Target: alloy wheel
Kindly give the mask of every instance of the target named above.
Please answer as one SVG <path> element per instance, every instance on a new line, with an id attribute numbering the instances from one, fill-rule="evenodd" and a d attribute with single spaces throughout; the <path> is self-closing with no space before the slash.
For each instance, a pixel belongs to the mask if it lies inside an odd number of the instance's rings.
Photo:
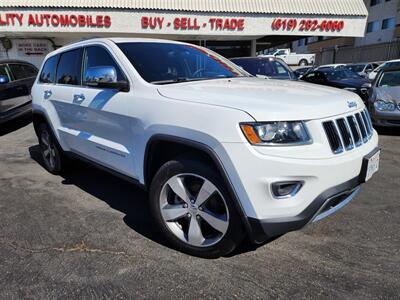
<path id="1" fill-rule="evenodd" d="M 50 169 L 54 169 L 56 164 L 56 158 L 55 147 L 51 140 L 49 132 L 47 130 L 43 130 L 41 134 L 41 148 L 43 157 L 46 163 L 49 167 Z"/>
<path id="2" fill-rule="evenodd" d="M 171 232 L 182 241 L 192 246 L 201 247 L 205 247 L 213 245 L 219 242 L 227 232 L 229 224 L 229 212 L 224 198 L 219 190 L 212 182 L 205 178 L 195 174 L 179 174 L 172 177 L 163 185 L 160 195 L 160 209 L 163 220 Z"/>

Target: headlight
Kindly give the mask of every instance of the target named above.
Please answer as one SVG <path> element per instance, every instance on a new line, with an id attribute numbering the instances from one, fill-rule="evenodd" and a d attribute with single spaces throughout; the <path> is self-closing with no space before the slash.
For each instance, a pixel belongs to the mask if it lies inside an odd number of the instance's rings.
<path id="1" fill-rule="evenodd" d="M 241 123 L 240 126 L 244 134 L 249 142 L 254 145 L 289 145 L 310 144 L 312 140 L 303 121 L 278 121 L 276 122 L 248 123 Z"/>
<path id="2" fill-rule="evenodd" d="M 379 111 L 394 111 L 396 109 L 396 105 L 391 101 L 377 100 L 374 104 L 375 109 Z"/>

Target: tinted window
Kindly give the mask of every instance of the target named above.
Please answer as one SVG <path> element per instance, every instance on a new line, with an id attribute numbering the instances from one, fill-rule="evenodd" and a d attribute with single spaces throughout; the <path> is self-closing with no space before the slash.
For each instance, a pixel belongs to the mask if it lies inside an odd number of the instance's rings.
<path id="1" fill-rule="evenodd" d="M 400 61 L 395 61 L 397 62 L 387 62 L 383 68 L 396 67 L 400 67 Z"/>
<path id="2" fill-rule="evenodd" d="M 37 69 L 34 67 L 30 65 L 24 64 L 9 64 L 9 67 L 15 79 L 16 80 L 17 80 L 34 77 L 37 75 Z"/>
<path id="3" fill-rule="evenodd" d="M 165 84 L 183 81 L 200 80 L 223 78 L 228 78 L 248 75 L 226 59 L 206 49 L 190 45 L 167 43 L 153 43 L 149 42 L 139 43 L 123 43 L 117 44 L 144 80 L 157 84 Z"/>
<path id="4" fill-rule="evenodd" d="M 289 72 L 288 70 L 281 62 L 277 61 L 273 61 L 273 63 L 272 63 L 274 71 L 280 76 L 287 77 L 291 77 L 289 76 Z"/>
<path id="5" fill-rule="evenodd" d="M 388 72 L 385 72 L 382 74 L 378 84 L 378 86 L 383 87 L 400 86 L 400 71 L 392 71 Z"/>
<path id="6" fill-rule="evenodd" d="M 55 76 L 56 66 L 58 59 L 58 55 L 57 55 L 49 58 L 45 63 L 43 67 L 39 78 L 39 82 L 44 83 L 54 83 L 55 81 Z"/>
<path id="7" fill-rule="evenodd" d="M 80 85 L 81 79 L 81 71 L 82 53 L 82 49 L 78 49 L 70 51 L 61 54 L 57 69 L 57 83 L 62 84 L 76 85 Z"/>
<path id="8" fill-rule="evenodd" d="M 274 59 L 270 59 L 266 58 L 262 59 L 258 58 L 242 58 L 240 59 L 232 59 L 233 62 L 238 65 L 251 74 L 255 76 L 258 75 L 262 75 L 272 77 L 286 78 L 290 78 L 290 72 L 288 68 L 281 62 Z"/>
<path id="9" fill-rule="evenodd" d="M 321 71 L 317 71 L 315 72 L 311 72 L 306 75 L 303 77 L 305 81 L 314 82 L 324 82 L 326 79 L 324 73 L 320 72 Z"/>
<path id="10" fill-rule="evenodd" d="M 0 76 L 5 76 L 7 77 L 10 82 L 11 80 L 11 79 L 8 73 L 8 71 L 6 65 L 0 65 Z"/>
<path id="11" fill-rule="evenodd" d="M 114 60 L 113 59 L 107 50 L 102 47 L 96 46 L 92 46 L 94 47 L 90 47 L 86 48 L 86 53 L 84 61 L 84 69 L 86 70 L 91 67 L 108 66 L 112 66 L 116 69 L 117 75 L 117 81 L 121 81 L 126 79 L 123 74 L 121 70 Z"/>
<path id="12" fill-rule="evenodd" d="M 353 65 L 348 65 L 344 68 L 346 68 L 352 71 L 357 72 L 362 72 L 364 69 L 365 65 L 363 64 L 357 64 Z"/>
<path id="13" fill-rule="evenodd" d="M 348 69 L 342 69 L 338 70 L 326 71 L 324 73 L 328 80 L 334 80 L 353 79 L 358 79 L 362 78 L 360 75 Z"/>

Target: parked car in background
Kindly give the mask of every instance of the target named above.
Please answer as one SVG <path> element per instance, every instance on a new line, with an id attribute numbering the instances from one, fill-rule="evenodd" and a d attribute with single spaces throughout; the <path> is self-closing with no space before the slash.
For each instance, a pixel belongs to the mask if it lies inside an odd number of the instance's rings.
<path id="1" fill-rule="evenodd" d="M 361 76 L 367 78 L 369 73 L 379 66 L 379 64 L 377 63 L 359 63 L 355 64 L 348 64 L 343 67 L 359 74 Z"/>
<path id="2" fill-rule="evenodd" d="M 254 76 L 265 78 L 279 79 L 290 80 L 294 80 L 298 78 L 296 76 L 287 64 L 282 60 L 273 56 L 269 56 L 267 57 L 250 57 L 232 58 L 231 61 L 242 68 L 246 71 Z"/>
<path id="3" fill-rule="evenodd" d="M 66 156 L 79 158 L 143 186 L 149 191 L 148 205 L 160 232 L 175 248 L 190 254 L 205 257 L 217 257 L 232 252 L 246 236 L 253 242 L 260 243 L 320 220 L 335 212 L 353 199 L 360 190 L 360 185 L 369 180 L 379 168 L 378 135 L 370 124 L 368 112 L 360 98 L 356 94 L 297 81 L 264 80 L 252 76 L 230 61 L 208 49 L 190 44 L 164 40 L 121 38 L 104 38 L 83 41 L 65 46 L 47 55 L 38 77 L 32 89 L 33 107 L 33 124 L 38 138 L 43 164 L 50 173 L 59 174 L 66 163 Z M 356 133 L 353 139 L 345 126 L 348 118 L 350 128 Z M 358 125 L 365 129 L 358 134 Z"/>
<path id="4" fill-rule="evenodd" d="M 274 51 L 269 53 L 268 55 L 272 55 L 281 59 L 287 63 L 289 65 L 295 65 L 302 66 L 313 65 L 315 61 L 315 54 L 298 54 L 294 52 L 291 52 L 291 49 L 287 48 L 285 49 L 277 49 Z"/>
<path id="5" fill-rule="evenodd" d="M 13 60 L 2 60 L 0 63 L 0 123 L 5 122 L 31 111 L 31 89 L 38 71 L 34 65 L 23 61 Z"/>
<path id="6" fill-rule="evenodd" d="M 398 67 L 400 67 L 400 59 L 395 59 L 397 60 L 392 60 L 385 62 L 381 64 L 371 72 L 368 75 L 369 80 L 374 80 L 376 76 L 379 72 L 380 71 L 387 68 Z"/>
<path id="7" fill-rule="evenodd" d="M 365 102 L 368 98 L 368 91 L 371 85 L 368 80 L 362 77 L 356 73 L 347 69 L 343 68 L 338 68 L 334 69 L 333 68 L 329 69 L 315 70 L 308 73 L 300 79 L 308 82 L 339 88 L 357 93 Z"/>
<path id="8" fill-rule="evenodd" d="M 370 97 L 368 101 L 368 107 L 374 124 L 378 126 L 400 126 L 400 67 L 391 67 L 393 68 L 382 69 L 378 74 L 372 85 L 370 92 Z"/>
<path id="9" fill-rule="evenodd" d="M 347 66 L 344 64 L 327 64 L 325 65 L 321 65 L 315 68 L 315 70 L 322 70 L 335 69 Z"/>
<path id="10" fill-rule="evenodd" d="M 294 73 L 297 77 L 297 78 L 301 78 L 301 76 L 303 76 L 309 72 L 313 70 L 313 67 L 309 66 L 305 67 L 302 67 L 298 68 L 293 71 Z"/>

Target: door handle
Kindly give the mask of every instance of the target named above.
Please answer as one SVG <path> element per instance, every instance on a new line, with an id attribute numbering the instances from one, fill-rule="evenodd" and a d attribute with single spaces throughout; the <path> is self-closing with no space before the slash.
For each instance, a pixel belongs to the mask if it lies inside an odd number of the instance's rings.
<path id="1" fill-rule="evenodd" d="M 52 91 L 50 90 L 45 90 L 44 93 L 44 99 L 49 99 L 52 95 Z"/>
<path id="2" fill-rule="evenodd" d="M 82 94 L 75 94 L 73 97 L 73 102 L 76 103 L 80 104 L 81 103 L 85 100 L 85 96 Z"/>

